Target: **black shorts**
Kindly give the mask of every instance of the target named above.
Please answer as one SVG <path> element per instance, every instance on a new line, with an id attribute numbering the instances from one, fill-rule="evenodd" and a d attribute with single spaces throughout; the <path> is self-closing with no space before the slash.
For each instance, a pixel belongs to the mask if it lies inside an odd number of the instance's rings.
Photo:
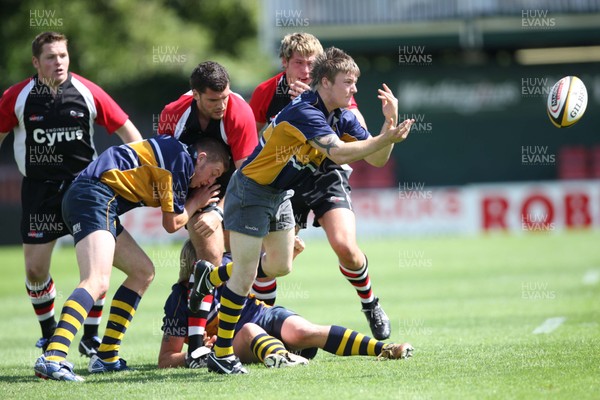
<path id="1" fill-rule="evenodd" d="M 62 201 L 64 194 L 71 181 L 66 181 L 36 180 L 24 177 L 22 181 L 21 192 L 21 202 L 22 206 L 21 227 L 22 242 L 26 244 L 42 244 L 51 242 L 70 233 L 63 219 L 61 208 Z"/>
<path id="2" fill-rule="evenodd" d="M 302 184 L 294 188 L 295 194 L 291 199 L 294 216 L 297 225 L 302 229 L 307 229 L 307 223 L 308 215 L 311 210 L 316 214 L 312 225 L 319 228 L 318 220 L 328 211 L 338 208 L 343 208 L 353 210 L 350 196 L 351 192 L 349 181 L 350 171 L 347 170 L 325 158 L 317 172 L 303 181 Z"/>

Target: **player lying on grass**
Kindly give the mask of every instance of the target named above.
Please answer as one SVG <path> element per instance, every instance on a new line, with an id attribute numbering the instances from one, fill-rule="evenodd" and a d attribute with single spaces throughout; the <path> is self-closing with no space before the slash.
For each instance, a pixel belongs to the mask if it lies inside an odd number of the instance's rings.
<path id="1" fill-rule="evenodd" d="M 347 328 L 333 325 L 324 326 L 314 324 L 282 306 L 270 306 L 249 295 L 243 307 L 240 319 L 236 326 L 233 342 L 234 352 L 245 363 L 263 362 L 267 367 L 284 367 L 308 364 L 307 358 L 313 358 L 319 348 L 339 356 L 375 356 L 379 359 L 401 359 L 411 357 L 413 348 L 410 344 L 384 343 Z M 229 262 L 218 268 L 205 261 L 201 260 L 194 264 L 194 250 L 188 240 L 181 251 L 179 281 L 172 287 L 172 291 L 165 304 L 165 316 L 163 320 L 163 338 L 159 354 L 158 367 L 163 368 L 185 366 L 191 368 L 206 367 L 206 357 L 216 338 L 217 318 L 220 296 L 219 286 L 229 278 L 233 264 Z M 296 240 L 294 254 L 298 254 L 304 249 L 303 242 Z M 201 294 L 190 301 L 188 309 L 188 294 L 192 290 Z M 187 340 L 188 346 L 187 353 L 182 350 Z M 228 261 L 228 256 L 224 255 L 223 261 Z M 212 296 L 213 286 L 217 286 Z M 300 356 L 291 352 L 299 352 Z"/>
<path id="2" fill-rule="evenodd" d="M 167 232 L 172 233 L 184 226 L 195 212 L 216 199 L 215 180 L 229 167 L 229 155 L 223 145 L 208 137 L 188 148 L 172 137 L 160 137 L 109 148 L 79 174 L 65 194 L 62 206 L 64 221 L 74 237 L 76 255 L 80 273 L 80 283 L 65 302 L 59 322 L 46 351 L 37 360 L 34 367 L 35 375 L 44 379 L 79 381 L 84 379 L 74 373 L 72 364 L 66 361 L 71 342 L 97 299 L 108 290 L 112 266 L 116 266 L 126 274 L 126 278 L 114 295 L 104 336 L 96 354 L 91 358 L 88 368 L 91 373 L 98 373 L 129 370 L 127 364 L 119 355 L 121 342 L 132 320 L 142 296 L 154 278 L 154 267 L 152 262 L 131 236 L 120 224 L 118 216 L 136 207 L 145 206 L 161 208 L 163 226 Z"/>

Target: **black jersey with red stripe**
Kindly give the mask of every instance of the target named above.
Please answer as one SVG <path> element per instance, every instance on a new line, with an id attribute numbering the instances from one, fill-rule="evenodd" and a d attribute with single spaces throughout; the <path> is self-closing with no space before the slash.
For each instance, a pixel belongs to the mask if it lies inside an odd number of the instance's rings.
<path id="1" fill-rule="evenodd" d="M 249 103 L 253 111 L 256 123 L 270 123 L 273 118 L 291 101 L 289 94 L 289 87 L 284 71 L 262 83 L 256 88 L 251 98 Z"/>
<path id="2" fill-rule="evenodd" d="M 220 120 L 211 119 L 206 128 L 202 129 L 199 118 L 199 111 L 191 90 L 184 94 L 178 99 L 166 105 L 159 117 L 158 135 L 169 135 L 188 145 L 192 144 L 202 137 L 211 137 L 220 141 L 230 150 L 230 154 L 234 163 L 231 163 L 230 169 L 217 179 L 217 183 L 221 184 L 220 197 L 224 195 L 230 178 L 235 170 L 235 163 L 247 158 L 258 144 L 258 138 L 252 112 L 249 106 L 239 94 L 232 92 L 229 96 L 224 115 Z"/>
<path id="3" fill-rule="evenodd" d="M 54 92 L 36 75 L 13 86 L 6 90 L 0 100 L 0 132 L 14 131 L 14 155 L 20 172 L 26 177 L 42 180 L 68 180 L 73 178 L 93 160 L 97 157 L 93 139 L 94 133 L 94 122 L 105 127 L 111 133 L 119 129 L 129 118 L 110 96 L 94 83 L 78 75 L 69 73 L 68 78 Z"/>
<path id="4" fill-rule="evenodd" d="M 258 143 L 256 128 L 251 109 L 239 94 L 232 92 L 229 97 L 226 110 L 221 120 L 211 120 L 206 129 L 202 130 L 199 121 L 199 112 L 191 90 L 175 101 L 167 104 L 159 116 L 158 134 L 170 135 L 188 145 L 193 143 L 202 137 L 212 137 L 224 143 L 230 150 L 234 162 L 244 159 L 250 155 Z"/>

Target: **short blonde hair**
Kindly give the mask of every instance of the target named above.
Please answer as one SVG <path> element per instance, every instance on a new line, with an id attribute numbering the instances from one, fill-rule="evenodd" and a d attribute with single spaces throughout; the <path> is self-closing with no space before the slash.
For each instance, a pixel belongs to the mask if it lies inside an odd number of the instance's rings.
<path id="1" fill-rule="evenodd" d="M 184 243 L 180 253 L 180 261 L 179 282 L 187 282 L 193 272 L 193 268 L 196 261 L 196 255 L 195 250 L 190 240 L 188 238 Z"/>
<path id="2" fill-rule="evenodd" d="M 279 52 L 279 57 L 288 60 L 292 57 L 293 53 L 296 52 L 305 57 L 321 54 L 323 52 L 323 48 L 320 42 L 314 35 L 307 33 L 292 33 L 287 35 L 282 39 Z"/>

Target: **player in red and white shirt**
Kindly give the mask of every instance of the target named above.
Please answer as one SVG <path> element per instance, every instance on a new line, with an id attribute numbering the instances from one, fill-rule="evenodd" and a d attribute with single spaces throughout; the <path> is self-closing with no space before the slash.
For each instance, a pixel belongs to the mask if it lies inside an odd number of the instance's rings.
<path id="1" fill-rule="evenodd" d="M 21 232 L 25 258 L 26 288 L 42 330 L 42 337 L 36 345 L 44 349 L 55 330 L 54 303 L 56 291 L 50 272 L 51 255 L 57 239 L 70 233 L 63 221 L 61 207 L 63 195 L 71 182 L 97 155 L 94 145 L 94 123 L 104 126 L 110 132 L 116 132 L 124 142 L 141 140 L 142 136 L 115 101 L 98 86 L 80 76 L 69 72 L 69 58 L 66 36 L 55 32 L 44 32 L 37 36 L 32 44 L 32 62 L 38 74 L 8 88 L 0 99 L 0 145 L 10 132 L 14 131 L 14 154 L 19 170 L 23 174 L 22 189 L 22 209 Z M 84 334 L 78 350 L 90 358 L 99 346 L 98 331 L 104 300 L 103 295 L 96 303 L 84 325 Z"/>
<path id="2" fill-rule="evenodd" d="M 182 142 L 189 145 L 201 137 L 212 137 L 221 141 L 230 149 L 233 164 L 229 171 L 217 181 L 220 186 L 220 201 L 192 217 L 187 226 L 190 237 L 199 259 L 205 259 L 216 265 L 220 265 L 224 247 L 228 247 L 227 238 L 222 229 L 222 213 L 223 197 L 231 174 L 244 162 L 258 144 L 257 133 L 252 110 L 240 95 L 231 91 L 229 84 L 229 75 L 224 67 L 214 61 L 206 61 L 198 65 L 193 71 L 190 77 L 191 90 L 164 108 L 159 118 L 158 133 L 174 136 Z"/>

